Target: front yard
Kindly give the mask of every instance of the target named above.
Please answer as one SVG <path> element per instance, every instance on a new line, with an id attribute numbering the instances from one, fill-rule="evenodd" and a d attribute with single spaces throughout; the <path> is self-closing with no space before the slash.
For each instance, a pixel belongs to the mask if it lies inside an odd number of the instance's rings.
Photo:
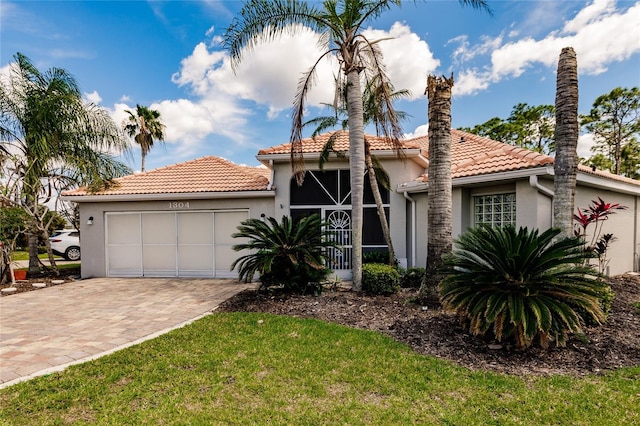
<path id="1" fill-rule="evenodd" d="M 103 358 L 0 390 L 0 423 L 5 424 L 332 424 L 523 424 L 624 425 L 640 423 L 640 367 L 625 368 L 602 375 L 591 375 L 581 378 L 565 375 L 541 376 L 518 376 L 482 371 L 473 371 L 433 357 L 417 354 L 407 346 L 377 332 L 356 329 L 312 319 L 304 319 L 259 313 L 217 313 L 168 334 Z"/>

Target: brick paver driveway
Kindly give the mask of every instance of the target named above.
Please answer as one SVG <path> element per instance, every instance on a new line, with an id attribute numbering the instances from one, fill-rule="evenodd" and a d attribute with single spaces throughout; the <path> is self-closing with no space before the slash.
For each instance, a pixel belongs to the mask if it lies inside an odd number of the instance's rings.
<path id="1" fill-rule="evenodd" d="M 224 300 L 251 286 L 234 280 L 210 279 L 151 279 L 97 278 L 74 282 L 30 292 L 17 294 L 0 298 L 0 388 L 28 378 L 62 369 L 71 364 L 87 361 L 169 331 L 209 313 Z"/>

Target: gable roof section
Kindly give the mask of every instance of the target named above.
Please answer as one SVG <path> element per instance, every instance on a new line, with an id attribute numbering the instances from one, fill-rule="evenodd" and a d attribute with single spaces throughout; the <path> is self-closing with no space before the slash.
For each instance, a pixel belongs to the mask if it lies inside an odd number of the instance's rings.
<path id="1" fill-rule="evenodd" d="M 452 178 L 471 176 L 525 169 L 549 165 L 553 164 L 553 157 L 524 149 L 458 130 L 452 129 Z M 412 139 L 426 148 L 428 157 L 428 136 Z M 416 180 L 426 182 L 428 178 L 426 172 Z"/>
<path id="2" fill-rule="evenodd" d="M 156 169 L 147 172 L 125 176 L 121 178 L 115 179 L 116 185 L 104 191 L 89 193 L 86 187 L 66 192 L 62 195 L 69 197 L 91 195 L 106 195 L 163 194 L 196 193 L 257 191 L 265 191 L 269 189 L 269 182 L 270 170 L 263 167 L 253 167 L 235 164 L 222 158 L 214 156 L 207 156 L 201 158 Z"/>
<path id="3" fill-rule="evenodd" d="M 321 153 L 324 146 L 332 135 L 337 134 L 334 144 L 334 151 L 348 153 L 349 149 L 349 132 L 342 130 L 324 133 L 313 138 L 306 138 L 302 140 L 302 154 L 317 154 Z M 381 137 L 369 135 L 365 135 L 370 145 L 371 151 L 393 151 L 394 147 L 388 139 Z M 287 143 L 268 148 L 262 149 L 258 152 L 258 157 L 274 155 L 290 155 L 291 149 L 291 144 Z M 400 140 L 405 149 L 418 149 L 422 150 L 424 148 L 418 142 L 413 140 Z"/>

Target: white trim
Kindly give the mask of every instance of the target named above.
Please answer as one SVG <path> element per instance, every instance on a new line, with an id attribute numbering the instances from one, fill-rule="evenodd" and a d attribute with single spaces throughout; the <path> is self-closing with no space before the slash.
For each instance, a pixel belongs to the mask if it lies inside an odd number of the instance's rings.
<path id="1" fill-rule="evenodd" d="M 146 194 L 99 195 L 80 195 L 76 196 L 70 195 L 62 195 L 60 198 L 65 201 L 71 201 L 80 203 L 85 202 L 108 202 L 131 201 L 153 201 L 176 200 L 215 199 L 257 198 L 262 198 L 275 197 L 275 191 L 246 191 L 224 192 L 207 192 L 185 193 L 168 193 Z"/>
<path id="2" fill-rule="evenodd" d="M 526 169 L 460 177 L 452 179 L 452 187 L 483 183 L 494 183 L 498 181 L 526 178 L 533 176 L 554 176 L 554 170 L 552 166 L 545 166 Z M 581 171 L 577 171 L 577 182 L 587 186 L 591 186 L 608 190 L 637 196 L 640 195 L 640 181 L 638 185 L 631 183 L 618 181 L 604 176 L 597 176 Z M 396 186 L 396 192 L 400 193 L 407 192 L 412 193 L 428 191 L 428 182 L 422 182 L 410 181 Z M 545 191 L 545 195 L 550 195 Z"/>
<path id="3" fill-rule="evenodd" d="M 256 159 L 266 165 L 272 162 L 285 162 L 289 163 L 291 160 L 291 156 L 288 152 L 287 154 L 260 154 L 256 155 Z M 422 155 L 422 149 L 419 148 L 401 149 L 405 158 L 409 158 L 417 163 L 428 167 L 428 159 Z M 397 157 L 396 151 L 392 150 L 372 150 L 372 154 L 378 157 L 388 157 L 390 158 Z M 309 153 L 303 153 L 303 157 L 305 161 L 310 161 L 317 162 L 320 158 L 321 153 L 314 152 Z M 349 158 L 349 154 L 348 151 L 344 153 L 344 158 L 339 158 L 345 160 Z"/>

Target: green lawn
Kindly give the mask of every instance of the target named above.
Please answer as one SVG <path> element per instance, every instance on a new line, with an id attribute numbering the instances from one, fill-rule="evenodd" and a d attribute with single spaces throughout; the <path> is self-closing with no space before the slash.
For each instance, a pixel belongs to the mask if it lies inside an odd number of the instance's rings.
<path id="1" fill-rule="evenodd" d="M 640 367 L 624 369 L 607 375 L 576 378 L 563 376 L 522 378 L 485 372 L 476 372 L 412 352 L 408 347 L 380 334 L 317 321 L 263 314 L 221 313 L 210 316 L 168 334 L 95 361 L 69 368 L 65 371 L 0 390 L 0 424 L 50 425 L 65 424 L 285 424 L 308 425 L 333 424 L 366 425 L 376 424 L 509 425 L 555 424 L 564 425 L 623 425 L 640 424 Z"/>
<path id="2" fill-rule="evenodd" d="M 15 250 L 11 255 L 11 259 L 14 261 L 29 260 L 29 255 L 28 251 L 19 250 Z M 48 259 L 48 256 L 45 252 L 44 254 L 40 254 L 39 253 L 38 258 L 43 259 Z M 57 255 L 56 258 L 60 258 Z"/>

